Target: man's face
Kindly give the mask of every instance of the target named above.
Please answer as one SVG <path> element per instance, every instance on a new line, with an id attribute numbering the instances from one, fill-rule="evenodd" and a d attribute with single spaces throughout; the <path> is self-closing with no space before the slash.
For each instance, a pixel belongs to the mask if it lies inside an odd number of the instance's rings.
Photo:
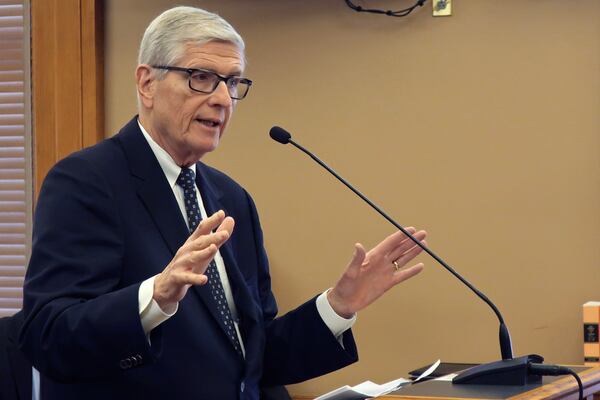
<path id="1" fill-rule="evenodd" d="M 188 82 L 188 73 L 169 70 L 162 80 L 151 79 L 148 84 L 150 96 L 141 100 L 147 109 L 146 118 L 142 118 L 142 123 L 156 142 L 168 152 L 179 166 L 188 165 L 196 162 L 206 153 L 216 149 L 233 111 L 235 101 L 230 98 L 225 82 L 220 82 L 213 93 L 207 94 L 196 92 L 190 89 Z M 184 57 L 174 66 L 186 68 L 195 68 L 213 71 L 223 76 L 241 76 L 245 66 L 243 52 L 233 43 L 212 41 L 200 46 L 189 45 L 185 47 Z"/>

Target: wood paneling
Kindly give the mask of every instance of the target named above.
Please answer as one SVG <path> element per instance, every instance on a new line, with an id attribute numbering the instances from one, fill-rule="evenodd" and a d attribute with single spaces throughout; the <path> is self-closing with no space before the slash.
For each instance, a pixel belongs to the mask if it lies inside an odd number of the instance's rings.
<path id="1" fill-rule="evenodd" d="M 86 0 L 81 2 L 81 17 L 83 22 L 81 26 L 82 38 L 82 98 L 83 122 L 82 136 L 83 147 L 89 146 L 104 138 L 104 70 L 103 45 L 104 41 L 103 24 L 103 2 L 96 0 Z"/>
<path id="2" fill-rule="evenodd" d="M 32 100 L 34 159 L 34 175 L 36 195 L 47 172 L 58 160 L 74 151 L 94 143 L 103 138 L 103 80 L 102 13 L 101 0 L 31 0 L 32 56 Z"/>

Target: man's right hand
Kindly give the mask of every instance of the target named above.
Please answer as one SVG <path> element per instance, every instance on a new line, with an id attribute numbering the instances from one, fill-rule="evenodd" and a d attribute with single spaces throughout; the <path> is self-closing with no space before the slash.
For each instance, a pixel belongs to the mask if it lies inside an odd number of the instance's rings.
<path id="1" fill-rule="evenodd" d="M 197 228 L 178 251 L 175 256 L 163 271 L 155 277 L 153 298 L 164 312 L 169 312 L 175 309 L 178 302 L 182 300 L 191 285 L 203 285 L 209 280 L 204 273 L 210 262 L 216 254 L 219 247 L 229 239 L 234 227 L 234 220 L 230 217 L 226 217 L 224 212 L 220 210 L 202 221 Z"/>

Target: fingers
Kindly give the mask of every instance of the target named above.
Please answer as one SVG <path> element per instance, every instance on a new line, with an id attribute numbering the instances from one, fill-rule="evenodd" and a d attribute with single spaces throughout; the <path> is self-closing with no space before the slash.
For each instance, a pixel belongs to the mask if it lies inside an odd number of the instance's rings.
<path id="1" fill-rule="evenodd" d="M 420 254 L 423 250 L 421 247 L 415 245 L 410 249 L 408 250 L 395 260 L 398 264 L 398 265 L 402 266 L 406 264 Z M 421 243 L 425 245 L 427 244 L 425 240 L 422 240 Z"/>
<path id="2" fill-rule="evenodd" d="M 232 234 L 235 223 L 234 219 L 231 217 L 226 217 L 221 223 L 217 229 L 216 231 L 219 232 L 224 231 L 228 232 L 229 236 Z"/>
<path id="3" fill-rule="evenodd" d="M 217 228 L 225 220 L 225 214 L 223 210 L 219 210 L 207 218 L 202 220 L 196 229 L 189 238 L 193 240 L 200 236 L 209 234 Z"/>
<path id="4" fill-rule="evenodd" d="M 216 245 L 212 244 L 208 247 L 201 250 L 189 252 L 186 256 L 184 260 L 181 260 L 181 265 L 184 269 L 188 269 L 195 273 L 204 273 L 208 265 L 213 258 L 216 254 L 218 249 Z"/>
<path id="5" fill-rule="evenodd" d="M 225 214 L 221 209 L 201 222 L 198 228 L 192 234 L 186 242 L 178 251 L 174 260 L 176 265 L 193 271 L 199 273 L 204 273 L 206 267 L 216 254 L 220 246 L 226 242 L 232 234 L 235 223 L 232 217 L 225 217 Z M 212 229 L 216 229 L 213 233 Z"/>
<path id="6" fill-rule="evenodd" d="M 391 250 L 387 257 L 390 262 L 395 261 L 400 265 L 404 265 L 405 264 L 412 259 L 422 252 L 422 248 L 415 244 L 410 238 L 406 237 L 403 241 L 398 244 L 398 246 Z M 413 234 L 412 236 L 424 245 L 426 244 L 425 237 L 426 239 L 427 233 L 424 231 L 420 231 Z"/>
<path id="7" fill-rule="evenodd" d="M 216 254 L 220 246 L 228 240 L 232 233 L 235 224 L 233 218 L 225 217 L 225 213 L 221 210 L 202 221 L 186 242 L 178 251 L 167 267 L 155 279 L 153 298 L 157 301 L 162 310 L 171 309 L 185 296 L 190 285 L 205 285 L 209 278 L 204 274 L 209 264 Z"/>
<path id="8" fill-rule="evenodd" d="M 198 253 L 208 249 L 213 245 L 215 249 L 215 254 L 217 249 L 221 247 L 228 239 L 230 235 L 228 231 L 222 231 L 208 234 L 199 237 L 194 240 L 188 240 L 178 251 L 178 255 L 182 257 L 191 257 L 196 258 Z"/>
<path id="9" fill-rule="evenodd" d="M 394 272 L 393 277 L 393 285 L 395 285 L 406 280 L 411 278 L 416 275 L 422 271 L 424 267 L 424 263 L 419 263 L 415 265 L 408 268 L 402 269 Z"/>
<path id="10" fill-rule="evenodd" d="M 169 265 L 166 269 L 155 277 L 153 292 L 153 298 L 162 310 L 171 310 L 175 308 L 177 303 L 182 300 L 191 285 L 203 285 L 207 283 L 208 277 L 200 273 L 193 272 L 189 269 L 176 268 Z"/>
<path id="11" fill-rule="evenodd" d="M 393 234 L 388 236 L 373 249 L 374 250 L 379 252 L 380 250 L 384 254 L 388 254 L 402 242 L 408 238 L 402 231 L 398 231 Z M 416 231 L 415 227 L 409 227 L 404 229 L 413 236 Z"/>
<path id="12" fill-rule="evenodd" d="M 174 285 L 203 285 L 208 282 L 208 278 L 205 274 L 200 274 L 187 271 L 179 271 L 173 274 L 172 278 Z"/>
<path id="13" fill-rule="evenodd" d="M 212 244 L 216 245 L 218 248 L 229 239 L 233 231 L 235 223 L 234 219 L 231 217 L 225 217 L 224 212 L 220 210 L 207 219 L 203 220 L 187 241 L 185 246 L 188 251 L 203 249 Z M 207 220 L 206 224 L 203 223 Z"/>

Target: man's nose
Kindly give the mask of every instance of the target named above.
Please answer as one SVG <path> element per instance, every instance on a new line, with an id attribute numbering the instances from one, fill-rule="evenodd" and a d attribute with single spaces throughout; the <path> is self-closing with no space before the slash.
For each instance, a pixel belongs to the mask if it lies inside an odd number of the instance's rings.
<path id="1" fill-rule="evenodd" d="M 230 95 L 228 89 L 227 85 L 225 81 L 220 81 L 215 90 L 211 95 L 211 99 L 214 103 L 222 106 L 227 107 L 232 105 L 232 100 Z"/>

